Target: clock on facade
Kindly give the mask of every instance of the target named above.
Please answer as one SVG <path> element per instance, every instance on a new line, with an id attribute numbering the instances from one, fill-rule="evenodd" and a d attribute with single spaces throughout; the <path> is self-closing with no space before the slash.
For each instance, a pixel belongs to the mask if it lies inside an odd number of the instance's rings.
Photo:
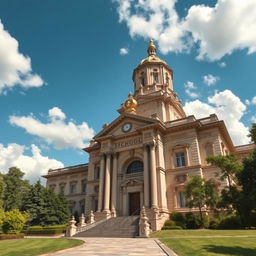
<path id="1" fill-rule="evenodd" d="M 132 126 L 132 124 L 130 123 L 124 123 L 122 127 L 122 131 L 125 132 L 129 132 L 131 130 Z"/>

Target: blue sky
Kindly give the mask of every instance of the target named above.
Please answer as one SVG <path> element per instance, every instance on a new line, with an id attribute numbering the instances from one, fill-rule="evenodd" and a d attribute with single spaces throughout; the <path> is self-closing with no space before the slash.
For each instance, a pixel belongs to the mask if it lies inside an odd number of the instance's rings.
<path id="1" fill-rule="evenodd" d="M 81 150 L 95 133 L 100 131 L 104 123 L 109 123 L 118 116 L 117 110 L 133 88 L 131 76 L 133 70 L 145 56 L 148 40 L 153 37 L 157 46 L 159 57 L 167 61 L 174 71 L 174 88 L 182 101 L 187 113 L 200 117 L 216 112 L 220 119 L 224 119 L 235 144 L 242 144 L 250 142 L 246 136 L 251 123 L 256 121 L 256 79 L 255 75 L 256 57 L 256 2 L 252 0 L 238 1 L 228 0 L 208 1 L 136 0 L 109 1 L 105 0 L 43 0 L 0 0 L 0 117 L 0 172 L 6 172 L 10 166 L 17 165 L 26 173 L 26 177 L 32 180 L 36 179 L 49 168 L 80 164 L 88 161 L 88 156 Z"/>

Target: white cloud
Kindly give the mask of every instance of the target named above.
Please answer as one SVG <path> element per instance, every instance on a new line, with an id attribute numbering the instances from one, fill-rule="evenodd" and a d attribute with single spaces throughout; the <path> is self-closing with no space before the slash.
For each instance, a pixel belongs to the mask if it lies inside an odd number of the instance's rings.
<path id="1" fill-rule="evenodd" d="M 129 53 L 129 49 L 127 48 L 120 48 L 120 55 L 127 55 Z"/>
<path id="2" fill-rule="evenodd" d="M 248 128 L 241 121 L 241 119 L 245 113 L 246 107 L 237 96 L 233 94 L 231 90 L 225 90 L 221 92 L 216 92 L 212 97 L 208 97 L 207 103 L 202 102 L 198 100 L 187 102 L 184 107 L 185 111 L 188 115 L 194 115 L 198 118 L 202 118 L 211 114 L 216 113 L 220 120 L 224 120 L 233 141 L 235 145 L 244 144 L 249 143 L 249 139 L 247 136 L 249 132 Z"/>
<path id="3" fill-rule="evenodd" d="M 216 83 L 219 79 L 219 77 L 217 76 L 211 75 L 213 74 L 210 74 L 203 76 L 203 83 L 204 83 L 209 86 L 216 84 Z"/>
<path id="4" fill-rule="evenodd" d="M 17 167 L 21 169 L 25 174 L 24 178 L 34 182 L 39 179 L 41 175 L 46 174 L 49 169 L 60 168 L 64 166 L 62 162 L 47 157 L 42 155 L 40 149 L 36 145 L 32 144 L 30 150 L 32 155 L 25 154 L 26 149 L 25 146 L 13 143 L 5 147 L 3 144 L 0 144 L 0 173 L 6 173 L 10 167 Z"/>
<path id="5" fill-rule="evenodd" d="M 256 116 L 252 116 L 251 118 L 251 122 L 256 123 Z"/>
<path id="6" fill-rule="evenodd" d="M 251 103 L 254 104 L 256 104 L 256 97 L 255 95 L 252 99 Z"/>
<path id="7" fill-rule="evenodd" d="M 64 120 L 66 117 L 65 113 L 59 108 L 58 107 L 54 107 L 48 111 L 49 117 L 53 119 L 59 119 Z"/>
<path id="8" fill-rule="evenodd" d="M 15 115 L 8 117 L 11 124 L 21 127 L 25 129 L 27 133 L 38 136 L 44 140 L 49 144 L 52 144 L 56 149 L 73 148 L 82 148 L 87 146 L 89 140 L 93 137 L 94 133 L 93 129 L 89 127 L 87 123 L 83 122 L 79 125 L 75 124 L 74 121 L 64 121 L 65 115 L 60 108 L 55 107 L 49 110 L 50 122 L 44 123 L 36 119 L 33 115 L 25 116 L 15 116 Z"/>
<path id="9" fill-rule="evenodd" d="M 43 86 L 44 82 L 40 76 L 36 74 L 32 74 L 31 60 L 28 56 L 24 56 L 21 52 L 20 54 L 18 47 L 19 45 L 18 41 L 9 34 L 8 31 L 4 30 L 4 27 L 0 19 L 0 94 L 2 93 L 6 94 L 6 90 L 10 89 L 16 85 L 19 85 L 25 88 L 38 87 Z"/>
<path id="10" fill-rule="evenodd" d="M 140 36 L 147 39 L 152 38 L 158 41 L 160 51 L 165 54 L 169 52 L 180 52 L 189 51 L 193 45 L 199 46 L 197 58 L 212 61 L 218 60 L 238 49 L 247 49 L 249 54 L 256 52 L 256 34 L 251 32 L 256 30 L 256 0 L 239 1 L 229 0 L 218 0 L 213 7 L 202 5 L 194 5 L 189 8 L 185 17 L 179 17 L 175 7 L 176 0 L 115 0 L 118 4 L 119 21 L 127 24 L 131 37 Z"/>
<path id="11" fill-rule="evenodd" d="M 218 65 L 222 68 L 226 67 L 226 62 L 222 62 L 218 63 Z"/>
<path id="12" fill-rule="evenodd" d="M 190 97 L 193 98 L 197 98 L 201 95 L 193 90 L 195 90 L 197 89 L 197 88 L 193 82 L 189 81 L 187 81 L 184 85 L 186 94 Z"/>
<path id="13" fill-rule="evenodd" d="M 250 105 L 251 101 L 250 103 L 250 100 L 246 99 L 245 102 L 246 105 Z"/>

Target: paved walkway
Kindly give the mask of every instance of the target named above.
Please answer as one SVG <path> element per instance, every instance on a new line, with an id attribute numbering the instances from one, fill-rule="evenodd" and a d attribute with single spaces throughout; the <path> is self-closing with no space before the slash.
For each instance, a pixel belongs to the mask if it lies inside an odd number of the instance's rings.
<path id="1" fill-rule="evenodd" d="M 72 249 L 57 253 L 51 253 L 46 255 L 53 256 L 165 256 L 167 255 L 158 245 L 153 239 L 133 238 L 77 238 L 85 241 L 85 245 Z"/>

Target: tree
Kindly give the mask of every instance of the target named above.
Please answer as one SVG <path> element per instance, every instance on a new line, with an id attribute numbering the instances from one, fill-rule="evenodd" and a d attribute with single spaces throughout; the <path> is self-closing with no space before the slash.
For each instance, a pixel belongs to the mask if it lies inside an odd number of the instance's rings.
<path id="1" fill-rule="evenodd" d="M 236 179 L 236 174 L 241 170 L 241 166 L 233 155 L 227 155 L 225 156 L 219 155 L 217 156 L 208 156 L 206 160 L 207 160 L 207 162 L 212 164 L 216 166 L 220 169 L 221 173 L 220 175 L 220 179 L 223 180 L 227 179 L 229 188 L 233 187 L 232 186 L 233 181 L 237 180 Z"/>
<path id="2" fill-rule="evenodd" d="M 253 123 L 251 129 L 250 128 L 250 132 L 248 136 L 249 137 L 250 137 L 252 142 L 255 144 L 256 144 L 256 123 Z"/>
<path id="3" fill-rule="evenodd" d="M 241 187 L 240 205 L 239 210 L 241 218 L 241 222 L 246 226 L 252 226 L 253 224 L 252 223 L 256 221 L 256 220 L 252 220 L 256 218 L 254 211 L 255 212 L 256 210 L 256 148 L 247 158 L 243 159 L 243 166 L 241 170 L 237 175 L 238 183 Z M 254 123 L 251 128 L 249 136 L 254 143 L 256 144 L 256 124 Z"/>
<path id="4" fill-rule="evenodd" d="M 30 215 L 29 225 L 40 225 L 44 226 L 46 225 L 63 224 L 67 223 L 70 216 L 69 211 L 68 203 L 66 199 L 63 194 L 56 194 L 50 189 L 46 188 L 40 184 L 39 180 L 35 185 L 31 186 L 30 192 L 27 194 L 25 202 L 23 208 L 23 210 L 27 211 Z"/>
<path id="5" fill-rule="evenodd" d="M 207 180 L 207 181 L 200 176 L 198 175 L 193 175 L 187 183 L 185 187 L 185 192 L 188 202 L 188 206 L 191 208 L 196 207 L 199 209 L 201 224 L 203 227 L 203 217 L 202 210 L 204 207 L 208 207 L 212 209 L 216 204 L 218 199 L 218 196 L 216 190 L 216 186 L 211 180 Z"/>
<path id="6" fill-rule="evenodd" d="M 13 209 L 19 209 L 22 207 L 23 201 L 25 195 L 29 190 L 30 186 L 28 182 L 28 181 L 22 179 L 24 175 L 24 174 L 20 169 L 12 166 L 7 174 L 3 175 L 3 180 L 5 184 L 5 187 L 3 199 L 4 203 L 3 202 L 4 209 L 5 211 L 9 211 Z"/>
<path id="7" fill-rule="evenodd" d="M 29 214 L 29 224 L 32 225 L 40 225 L 41 223 L 42 216 L 44 215 L 45 209 L 45 198 L 44 200 L 45 192 L 45 188 L 41 185 L 40 181 L 37 182 L 31 186 L 29 191 L 26 195 L 24 199 L 25 199 L 22 208 L 23 211 L 27 211 Z"/>
<path id="8" fill-rule="evenodd" d="M 0 172 L 0 211 L 3 207 L 3 199 L 4 195 L 5 185 L 3 178 L 3 176 Z"/>

